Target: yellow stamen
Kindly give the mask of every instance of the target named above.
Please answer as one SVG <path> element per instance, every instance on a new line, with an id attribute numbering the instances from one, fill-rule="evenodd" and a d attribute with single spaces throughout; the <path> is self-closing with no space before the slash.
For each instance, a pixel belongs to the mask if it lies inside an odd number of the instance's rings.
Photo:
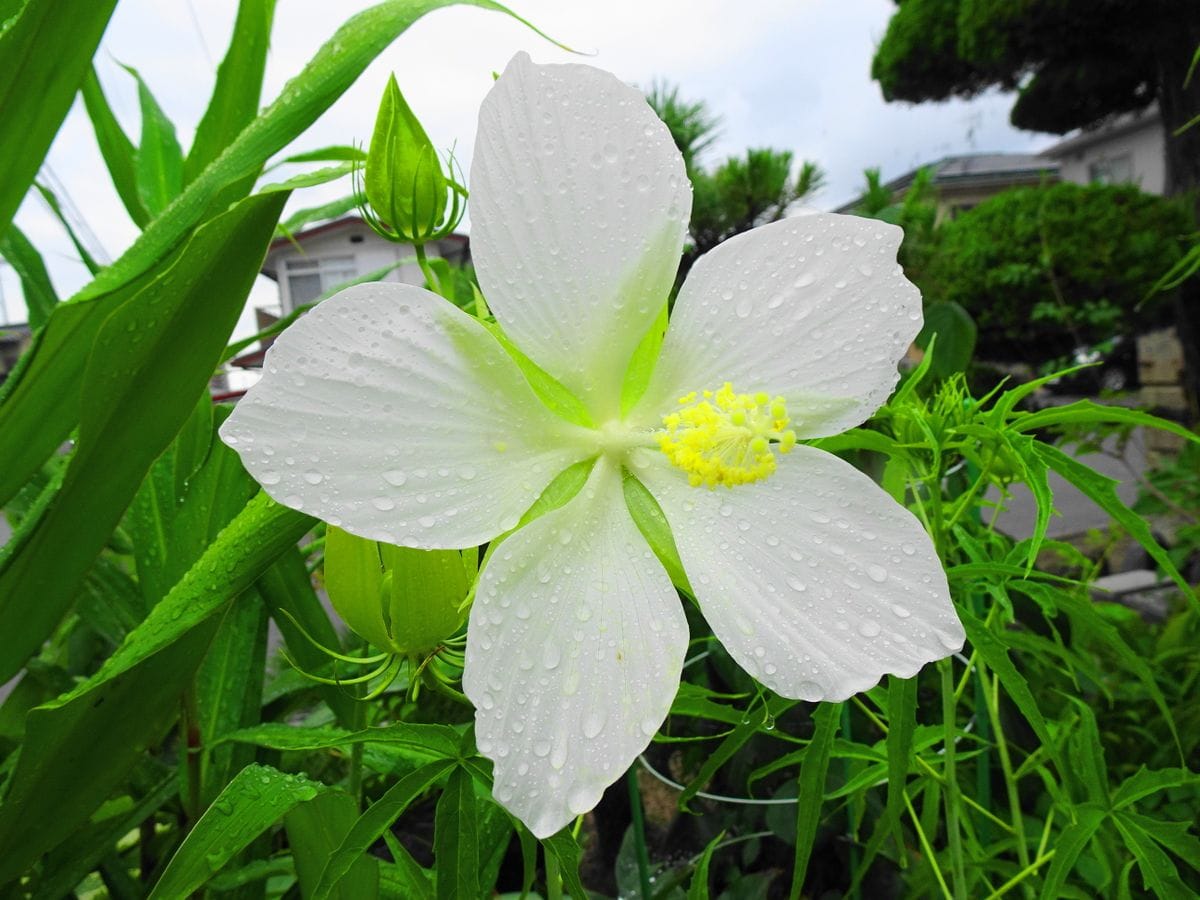
<path id="1" fill-rule="evenodd" d="M 762 392 L 751 394 L 735 394 L 731 383 L 726 382 L 718 391 L 690 392 L 679 399 L 680 408 L 663 416 L 664 429 L 657 436 L 660 447 L 673 464 L 688 473 L 690 484 L 714 489 L 719 485 L 731 487 L 764 479 L 775 471 L 776 459 L 772 449 L 773 442 L 781 454 L 789 452 L 797 441 L 794 432 L 786 429 L 789 423 L 785 399 Z"/>

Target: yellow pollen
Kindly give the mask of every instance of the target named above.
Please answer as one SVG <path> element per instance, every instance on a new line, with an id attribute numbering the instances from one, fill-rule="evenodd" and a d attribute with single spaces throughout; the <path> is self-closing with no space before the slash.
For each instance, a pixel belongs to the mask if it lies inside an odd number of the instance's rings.
<path id="1" fill-rule="evenodd" d="M 679 398 L 679 409 L 663 416 L 664 429 L 657 434 L 659 445 L 670 461 L 689 475 L 689 484 L 714 489 L 719 485 L 730 487 L 764 479 L 775 471 L 776 463 L 773 447 L 786 455 L 796 443 L 795 433 L 787 428 L 790 422 L 784 397 L 771 398 L 767 393 L 735 394 L 731 383 L 727 382 L 717 391 L 690 392 Z"/>

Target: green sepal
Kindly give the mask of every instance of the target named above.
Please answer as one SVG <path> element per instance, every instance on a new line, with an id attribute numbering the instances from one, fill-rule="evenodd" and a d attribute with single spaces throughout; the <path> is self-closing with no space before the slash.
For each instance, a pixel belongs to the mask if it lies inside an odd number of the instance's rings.
<path id="1" fill-rule="evenodd" d="M 423 550 L 380 544 L 380 550 L 385 567 L 391 577 L 389 604 L 392 645 L 399 653 L 418 654 L 436 649 L 439 644 L 458 630 L 467 613 L 459 608 L 470 587 L 461 552 L 454 550 Z"/>
<path id="2" fill-rule="evenodd" d="M 389 79 L 378 112 L 366 162 L 364 184 L 367 201 L 379 218 L 404 240 L 422 242 L 430 238 L 442 222 L 446 212 L 448 184 L 436 151 L 423 128 L 400 92 L 393 74 Z"/>
<path id="3" fill-rule="evenodd" d="M 392 650 L 391 639 L 384 616 L 385 579 L 379 548 L 376 542 L 353 535 L 331 525 L 327 527 L 325 550 L 325 587 L 335 611 L 356 634 L 382 650 Z"/>

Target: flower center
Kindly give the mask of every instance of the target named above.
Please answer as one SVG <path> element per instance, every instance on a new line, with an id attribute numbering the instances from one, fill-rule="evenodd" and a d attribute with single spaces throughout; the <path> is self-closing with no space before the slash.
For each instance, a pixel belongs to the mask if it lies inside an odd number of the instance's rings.
<path id="1" fill-rule="evenodd" d="M 689 474 L 689 484 L 714 489 L 719 485 L 730 487 L 764 479 L 775 471 L 777 461 L 772 449 L 787 454 L 797 441 L 794 432 L 787 429 L 789 418 L 783 397 L 771 397 L 764 392 L 741 394 L 735 392 L 731 383 L 727 382 L 719 390 L 688 393 L 679 399 L 679 409 L 662 417 L 665 429 L 657 434 L 659 446 L 673 464 Z"/>

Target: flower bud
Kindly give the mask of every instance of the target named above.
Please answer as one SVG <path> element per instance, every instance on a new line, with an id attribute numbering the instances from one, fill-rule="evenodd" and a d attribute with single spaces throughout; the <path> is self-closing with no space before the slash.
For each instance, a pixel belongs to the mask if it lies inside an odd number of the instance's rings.
<path id="1" fill-rule="evenodd" d="M 467 614 L 461 607 L 473 580 L 468 563 L 458 550 L 418 550 L 377 543 L 328 526 L 325 549 L 325 586 L 334 609 L 354 632 L 382 651 L 412 656 L 431 652 L 460 628 Z"/>
<path id="2" fill-rule="evenodd" d="M 378 113 L 365 165 L 364 185 L 365 201 L 364 216 L 376 231 L 389 240 L 418 244 L 441 238 L 452 232 L 461 219 L 464 208 L 460 201 L 466 191 L 448 174 L 443 172 L 442 162 L 424 130 L 403 97 L 393 74 L 389 79 Z"/>

